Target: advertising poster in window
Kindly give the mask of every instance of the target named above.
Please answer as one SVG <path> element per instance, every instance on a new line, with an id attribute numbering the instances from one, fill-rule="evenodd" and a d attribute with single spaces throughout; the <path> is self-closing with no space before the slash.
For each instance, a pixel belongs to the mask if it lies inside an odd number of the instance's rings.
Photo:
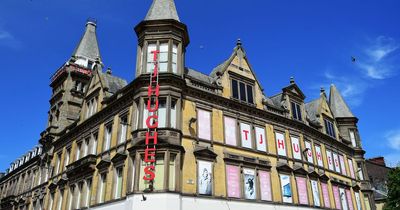
<path id="1" fill-rule="evenodd" d="M 360 196 L 358 192 L 355 192 L 355 196 L 357 208 L 357 210 L 362 210 L 361 203 L 361 201 Z"/>
<path id="2" fill-rule="evenodd" d="M 270 174 L 270 173 L 265 171 L 259 171 L 260 186 L 261 196 L 261 200 L 272 201 L 271 183 Z"/>
<path id="3" fill-rule="evenodd" d="M 345 156 L 339 155 L 339 159 L 341 168 L 341 171 L 343 175 L 347 175 L 345 164 L 344 157 Z"/>
<path id="4" fill-rule="evenodd" d="M 320 197 L 318 185 L 318 182 L 314 180 L 311 180 L 311 185 L 313 197 L 314 206 L 318 206 L 319 207 L 321 206 L 320 201 Z"/>
<path id="5" fill-rule="evenodd" d="M 199 109 L 198 110 L 198 134 L 199 138 L 209 140 L 211 140 L 211 114 L 210 112 Z"/>
<path id="6" fill-rule="evenodd" d="M 345 190 L 346 194 L 347 201 L 349 209 L 350 210 L 354 210 L 353 205 L 351 193 L 349 189 L 347 189 Z"/>
<path id="7" fill-rule="evenodd" d="M 243 169 L 244 183 L 244 190 L 245 198 L 248 199 L 256 199 L 256 180 L 255 171 L 251 169 Z"/>
<path id="8" fill-rule="evenodd" d="M 228 117 L 226 117 L 224 118 L 225 138 L 225 143 L 229 145 L 234 145 L 235 147 L 237 143 L 236 130 L 236 120 L 232 118 Z"/>
<path id="9" fill-rule="evenodd" d="M 300 204 L 307 205 L 308 203 L 307 187 L 306 184 L 306 178 L 300 177 L 296 177 L 297 189 L 298 189 L 299 201 Z"/>
<path id="10" fill-rule="evenodd" d="M 352 159 L 348 159 L 348 161 L 350 172 L 350 176 L 353 178 L 355 178 L 354 170 L 353 163 Z"/>
<path id="11" fill-rule="evenodd" d="M 335 171 L 339 173 L 341 172 L 340 167 L 339 159 L 337 154 L 335 153 L 333 153 L 333 160 L 335 168 Z"/>
<path id="12" fill-rule="evenodd" d="M 309 163 L 313 163 L 313 157 L 311 143 L 307 141 L 305 142 L 305 146 L 307 150 L 307 160 Z"/>
<path id="13" fill-rule="evenodd" d="M 300 140 L 296 137 L 291 137 L 292 146 L 293 156 L 296 159 L 300 160 L 302 159 L 301 156 L 301 151 L 299 141 Z"/>
<path id="14" fill-rule="evenodd" d="M 266 142 L 265 129 L 257 127 L 255 129 L 256 135 L 256 139 L 255 137 L 256 141 L 257 149 L 258 150 L 266 152 Z"/>
<path id="15" fill-rule="evenodd" d="M 292 203 L 292 192 L 290 182 L 290 176 L 286 175 L 280 175 L 281 187 L 282 196 L 283 202 L 288 203 Z"/>
<path id="16" fill-rule="evenodd" d="M 278 155 L 285 156 L 286 156 L 286 151 L 285 140 L 283 134 L 279 133 L 275 133 L 277 147 L 277 151 Z"/>
<path id="17" fill-rule="evenodd" d="M 248 148 L 252 148 L 252 143 L 251 128 L 249 124 L 244 123 L 240 123 L 241 137 L 242 148 L 243 147 Z"/>
<path id="18" fill-rule="evenodd" d="M 330 201 L 328 189 L 328 185 L 325 183 L 321 183 L 322 192 L 323 196 L 324 205 L 326 208 L 330 208 L 331 204 L 330 206 Z"/>
<path id="19" fill-rule="evenodd" d="M 210 162 L 202 161 L 198 161 L 198 193 L 202 195 L 212 195 L 212 163 Z"/>
<path id="20" fill-rule="evenodd" d="M 347 200 L 346 196 L 345 191 L 343 188 L 339 188 L 340 198 L 342 204 L 343 210 L 348 210 Z"/>
<path id="21" fill-rule="evenodd" d="M 320 146 L 315 146 L 316 155 L 318 166 L 324 167 L 323 166 L 322 155 Z"/>
<path id="22" fill-rule="evenodd" d="M 228 197 L 239 198 L 241 197 L 240 190 L 240 183 L 239 181 L 240 179 L 239 174 L 240 176 L 240 171 L 238 166 L 226 165 L 227 183 L 227 191 Z"/>
<path id="23" fill-rule="evenodd" d="M 331 151 L 327 150 L 326 152 L 327 156 L 328 168 L 333 171 L 334 169 L 332 155 Z"/>
<path id="24" fill-rule="evenodd" d="M 341 201 L 340 197 L 339 190 L 338 186 L 333 186 L 332 189 L 333 189 L 333 193 L 335 202 L 336 209 L 342 209 L 341 206 Z"/>

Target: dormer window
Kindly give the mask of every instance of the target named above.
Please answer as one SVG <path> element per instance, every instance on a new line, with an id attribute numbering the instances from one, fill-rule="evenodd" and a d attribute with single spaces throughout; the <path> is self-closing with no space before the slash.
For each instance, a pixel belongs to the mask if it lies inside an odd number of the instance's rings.
<path id="1" fill-rule="evenodd" d="M 232 98 L 245 102 L 252 104 L 254 104 L 253 93 L 253 86 L 251 85 L 235 79 L 233 79 L 231 80 Z"/>
<path id="2" fill-rule="evenodd" d="M 302 120 L 301 107 L 298 103 L 292 102 L 291 101 L 291 105 L 292 117 L 294 119 L 302 121 L 300 120 Z"/>
<path id="3" fill-rule="evenodd" d="M 80 81 L 76 81 L 75 84 L 75 90 L 79 92 L 85 92 L 86 88 L 86 87 L 85 83 L 84 83 Z"/>
<path id="4" fill-rule="evenodd" d="M 334 127 L 334 126 L 333 122 L 325 118 L 324 121 L 326 131 L 326 135 L 327 134 L 332 137 L 335 138 L 336 138 Z"/>
<path id="5" fill-rule="evenodd" d="M 150 73 L 154 71 L 154 53 L 151 53 L 157 50 L 159 51 L 159 53 L 157 57 L 158 59 L 158 64 L 159 72 L 170 72 L 177 73 L 178 51 L 178 47 L 176 43 L 173 43 L 171 46 L 169 41 L 162 41 L 158 42 L 148 43 L 147 48 L 146 69 L 146 73 Z M 168 61 L 171 59 L 171 62 Z"/>

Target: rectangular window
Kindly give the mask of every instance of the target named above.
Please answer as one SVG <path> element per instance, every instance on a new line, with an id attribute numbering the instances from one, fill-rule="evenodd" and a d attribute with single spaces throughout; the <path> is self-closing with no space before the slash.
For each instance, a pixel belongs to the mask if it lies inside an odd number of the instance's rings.
<path id="1" fill-rule="evenodd" d="M 153 58 L 154 60 L 154 55 L 155 54 L 151 53 L 157 50 L 157 47 L 155 43 L 149 43 L 147 47 L 147 59 L 146 64 L 147 64 L 146 68 L 146 72 L 148 73 L 152 73 L 154 69 L 154 63 Z"/>
<path id="2" fill-rule="evenodd" d="M 108 174 L 104 173 L 100 175 L 100 178 L 98 186 L 98 203 L 103 203 L 105 201 L 106 189 L 107 175 Z"/>
<path id="3" fill-rule="evenodd" d="M 339 188 L 340 199 L 342 204 L 342 209 L 345 210 L 349 210 L 348 207 L 348 205 L 346 197 L 345 190 L 343 188 Z"/>
<path id="4" fill-rule="evenodd" d="M 198 110 L 197 112 L 198 116 L 198 134 L 199 138 L 207 140 L 211 140 L 211 112 L 199 109 Z"/>
<path id="5" fill-rule="evenodd" d="M 114 194 L 114 198 L 117 199 L 121 198 L 122 193 L 123 175 L 123 169 L 122 167 L 118 167 L 117 169 L 116 167 L 116 171 L 115 175 L 116 175 L 114 188 L 115 190 Z"/>
<path id="6" fill-rule="evenodd" d="M 176 154 L 172 154 L 170 155 L 169 164 L 169 190 L 171 191 L 175 191 L 175 185 L 176 175 L 175 177 L 176 169 Z"/>
<path id="7" fill-rule="evenodd" d="M 280 174 L 281 190 L 282 195 L 282 199 L 284 203 L 292 203 L 292 191 L 290 177 L 291 176 Z"/>
<path id="8" fill-rule="evenodd" d="M 128 125 L 127 116 L 125 115 L 120 118 L 119 133 L 118 144 L 120 144 L 126 141 L 127 133 L 127 129 Z"/>
<path id="9" fill-rule="evenodd" d="M 256 142 L 257 150 L 265 152 L 267 151 L 266 144 L 266 140 L 265 129 L 263 128 L 256 127 L 255 130 L 255 138 Z"/>
<path id="10" fill-rule="evenodd" d="M 337 173 L 341 173 L 339 158 L 337 154 L 335 153 L 333 153 L 333 160 L 335 168 L 335 170 Z"/>
<path id="11" fill-rule="evenodd" d="M 53 192 L 51 195 L 50 193 L 50 197 L 48 205 L 48 210 L 52 210 L 53 208 L 54 194 Z"/>
<path id="12" fill-rule="evenodd" d="M 321 150 L 320 146 L 315 146 L 316 157 L 317 159 L 318 166 L 319 166 L 323 167 L 323 163 Z"/>
<path id="13" fill-rule="evenodd" d="M 327 150 L 326 151 L 328 166 L 328 168 L 333 171 L 334 169 L 332 155 L 331 151 Z"/>
<path id="14" fill-rule="evenodd" d="M 160 153 L 161 154 L 157 154 L 155 163 L 153 163 L 155 167 L 155 177 L 153 181 L 153 186 L 154 190 L 163 190 L 164 188 L 164 174 L 165 169 L 164 164 L 164 154 Z M 143 191 L 144 190 L 149 188 L 150 186 L 150 182 L 140 178 L 139 181 L 139 190 Z M 147 165 L 147 164 L 148 163 L 144 162 L 144 157 L 143 155 L 141 159 L 140 172 L 140 176 L 138 177 L 143 177 L 145 176 L 144 169 Z"/>
<path id="15" fill-rule="evenodd" d="M 257 192 L 256 186 L 257 186 L 255 170 L 251 169 L 244 168 L 243 171 L 243 175 L 244 181 L 243 179 L 244 193 L 245 199 L 249 199 L 254 200 L 257 198 L 256 192 Z"/>
<path id="16" fill-rule="evenodd" d="M 244 123 L 240 123 L 241 137 L 241 143 L 242 147 L 248 148 L 252 148 L 252 133 L 251 126 L 248 124 Z"/>
<path id="17" fill-rule="evenodd" d="M 225 139 L 225 143 L 229 145 L 233 145 L 236 146 L 237 144 L 237 136 L 236 138 L 237 132 L 237 124 L 235 119 L 233 118 L 228 117 L 224 117 L 224 127 Z"/>
<path id="18" fill-rule="evenodd" d="M 76 153 L 75 156 L 75 160 L 79 160 L 80 158 L 81 152 L 82 142 L 78 142 L 80 143 L 77 143 Z"/>
<path id="19" fill-rule="evenodd" d="M 75 207 L 77 209 L 79 209 L 81 207 L 81 203 L 82 197 L 81 199 L 83 187 L 84 183 L 82 182 L 81 181 L 78 185 L 78 188 L 76 188 L 77 192 L 76 191 Z"/>
<path id="20" fill-rule="evenodd" d="M 238 83 L 238 81 L 233 79 L 232 79 L 231 82 L 232 93 L 232 97 L 236 99 L 239 99 Z"/>
<path id="21" fill-rule="evenodd" d="M 246 98 L 246 85 L 244 83 L 240 82 L 239 82 L 240 98 L 241 101 L 247 101 Z"/>
<path id="22" fill-rule="evenodd" d="M 346 176 L 347 174 L 345 164 L 344 156 L 343 155 L 339 155 L 339 158 L 341 169 L 342 174 Z"/>
<path id="23" fill-rule="evenodd" d="M 311 143 L 307 141 L 305 141 L 305 146 L 307 150 L 306 156 L 307 154 L 307 160 L 309 163 L 313 163 L 313 155 Z"/>
<path id="24" fill-rule="evenodd" d="M 291 137 L 292 149 L 293 153 L 293 157 L 298 160 L 302 160 L 301 153 L 301 149 L 299 141 L 300 140 L 296 137 Z"/>
<path id="25" fill-rule="evenodd" d="M 276 142 L 277 146 L 278 155 L 285 156 L 286 156 L 286 152 L 285 141 L 284 135 L 281 133 L 275 133 Z"/>
<path id="26" fill-rule="evenodd" d="M 168 70 L 168 50 L 169 46 L 168 42 L 165 42 L 160 44 L 159 63 L 159 71 L 162 72 L 167 72 Z"/>
<path id="27" fill-rule="evenodd" d="M 82 146 L 81 157 L 83 157 L 87 156 L 88 152 L 89 142 L 90 144 L 90 138 L 87 138 L 83 141 Z"/>
<path id="28" fill-rule="evenodd" d="M 255 103 L 253 101 L 253 89 L 251 85 L 247 85 L 247 102 L 251 104 Z"/>
<path id="29" fill-rule="evenodd" d="M 324 119 L 325 124 L 326 134 L 334 138 L 336 138 L 335 131 L 333 123 L 329 120 L 328 119 Z"/>
<path id="30" fill-rule="evenodd" d="M 211 162 L 203 161 L 198 161 L 198 176 L 197 174 L 198 180 L 198 193 L 201 195 L 212 195 L 213 187 L 213 171 L 212 164 Z"/>
<path id="31" fill-rule="evenodd" d="M 339 190 L 338 186 L 334 186 L 332 187 L 334 198 L 336 209 L 341 209 L 341 202 Z"/>
<path id="32" fill-rule="evenodd" d="M 176 126 L 177 110 L 176 103 L 177 105 L 177 100 L 175 99 L 171 99 L 171 109 L 170 124 L 171 128 L 175 128 L 178 126 Z"/>
<path id="33" fill-rule="evenodd" d="M 348 159 L 348 161 L 350 172 L 350 176 L 353 178 L 355 178 L 354 167 L 353 168 L 353 163 L 352 159 Z"/>
<path id="34" fill-rule="evenodd" d="M 357 164 L 357 168 L 358 176 L 359 180 L 364 180 L 364 177 L 362 167 L 362 165 L 359 161 Z"/>
<path id="35" fill-rule="evenodd" d="M 60 190 L 59 193 L 58 201 L 57 206 L 57 210 L 62 210 L 63 197 L 64 191 L 65 190 Z"/>
<path id="36" fill-rule="evenodd" d="M 353 205 L 353 203 L 351 193 L 349 189 L 347 189 L 345 190 L 346 194 L 347 201 L 349 208 L 349 210 L 354 210 Z"/>
<path id="37" fill-rule="evenodd" d="M 239 166 L 227 165 L 226 166 L 227 185 L 227 196 L 233 198 L 239 198 L 241 197 L 241 193 L 240 186 L 241 186 L 240 181 L 240 170 Z"/>
<path id="38" fill-rule="evenodd" d="M 307 186 L 307 182 L 306 178 L 302 177 L 296 177 L 296 181 L 298 193 L 299 199 L 299 203 L 304 205 L 308 205 L 308 201 Z"/>
<path id="39" fill-rule="evenodd" d="M 264 171 L 263 171 L 258 171 L 260 183 L 260 188 L 261 200 L 270 201 L 272 201 L 271 181 L 270 172 Z"/>
<path id="40" fill-rule="evenodd" d="M 367 194 L 363 194 L 364 196 L 364 201 L 366 209 L 367 210 L 371 210 L 371 207 L 368 195 Z"/>
<path id="41" fill-rule="evenodd" d="M 355 192 L 355 198 L 356 202 L 357 210 L 362 210 L 361 202 L 360 195 L 358 192 Z"/>
<path id="42" fill-rule="evenodd" d="M 158 101 L 158 114 L 157 112 L 158 120 L 158 126 L 159 128 L 163 128 L 166 127 L 167 109 L 166 98 L 159 98 Z M 154 114 L 153 112 L 149 114 L 148 110 L 147 109 L 148 100 L 147 98 L 144 102 L 143 119 L 143 125 L 142 123 L 143 128 L 147 128 L 146 121 L 148 117 L 149 116 L 153 116 Z M 153 122 L 153 118 L 149 123 L 152 124 Z M 152 106 L 151 110 L 153 108 Z"/>
<path id="43" fill-rule="evenodd" d="M 96 132 L 97 133 L 92 133 L 90 143 L 91 141 L 90 146 L 90 154 L 92 154 L 96 155 L 97 153 L 97 143 L 98 133 Z"/>
<path id="44" fill-rule="evenodd" d="M 90 206 L 91 198 L 91 190 L 92 182 L 92 178 L 86 180 L 86 187 L 84 199 L 83 205 L 84 207 L 88 207 Z"/>
<path id="45" fill-rule="evenodd" d="M 356 143 L 355 134 L 354 130 L 350 130 L 349 133 L 351 142 L 353 147 L 357 147 Z"/>
<path id="46" fill-rule="evenodd" d="M 109 124 L 105 126 L 104 136 L 104 140 L 103 151 L 106 151 L 110 149 L 111 140 L 112 136 L 112 123 L 109 123 Z"/>
<path id="47" fill-rule="evenodd" d="M 320 207 L 321 206 L 320 199 L 319 187 L 318 186 L 318 181 L 314 180 L 310 180 L 311 187 L 312 191 L 314 206 Z"/>
<path id="48" fill-rule="evenodd" d="M 324 204 L 324 207 L 329 208 L 331 207 L 330 201 L 328 188 L 328 184 L 326 183 L 321 183 L 322 192 Z"/>
<path id="49" fill-rule="evenodd" d="M 300 105 L 294 102 L 291 102 L 291 106 L 292 116 L 293 119 L 299 120 L 301 121 L 302 120 L 301 107 Z"/>
<path id="50" fill-rule="evenodd" d="M 173 47 L 172 50 L 172 71 L 173 73 L 177 73 L 177 61 L 178 55 L 177 57 L 178 49 L 177 44 L 174 43 L 172 47 Z"/>

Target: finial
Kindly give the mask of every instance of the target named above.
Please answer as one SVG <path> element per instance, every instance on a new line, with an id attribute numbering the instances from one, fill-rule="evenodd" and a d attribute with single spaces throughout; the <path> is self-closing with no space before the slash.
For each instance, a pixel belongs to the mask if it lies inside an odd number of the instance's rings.
<path id="1" fill-rule="evenodd" d="M 237 40 L 237 44 L 236 42 L 237 46 L 241 46 L 242 44 L 241 39 L 239 37 Z"/>
<path id="2" fill-rule="evenodd" d="M 107 74 L 111 75 L 112 73 L 112 71 L 110 67 L 108 67 L 106 71 L 106 75 Z"/>
<path id="3" fill-rule="evenodd" d="M 325 93 L 325 91 L 324 87 L 321 87 L 320 91 L 321 93 Z"/>
<path id="4" fill-rule="evenodd" d="M 292 75 L 290 78 L 290 84 L 294 84 L 295 82 L 294 77 Z"/>

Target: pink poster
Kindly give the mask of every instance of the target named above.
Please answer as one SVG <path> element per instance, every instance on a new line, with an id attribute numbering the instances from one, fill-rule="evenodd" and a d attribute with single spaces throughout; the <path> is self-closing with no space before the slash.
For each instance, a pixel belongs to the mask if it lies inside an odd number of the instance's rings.
<path id="1" fill-rule="evenodd" d="M 263 171 L 259 171 L 260 186 L 261 194 L 261 200 L 272 201 L 271 185 L 270 174 L 269 172 Z"/>
<path id="2" fill-rule="evenodd" d="M 347 175 L 345 164 L 344 157 L 341 155 L 339 155 L 340 164 L 342 173 L 343 175 Z"/>
<path id="3" fill-rule="evenodd" d="M 341 209 L 341 204 L 339 192 L 338 186 L 333 186 L 333 193 L 335 201 L 336 209 Z"/>
<path id="4" fill-rule="evenodd" d="M 211 140 L 211 112 L 198 109 L 198 134 L 199 138 L 209 140 Z"/>
<path id="5" fill-rule="evenodd" d="M 227 185 L 228 193 L 227 191 L 228 197 L 240 198 L 241 197 L 240 192 L 240 184 L 239 180 L 240 180 L 239 174 L 240 174 L 239 168 L 238 166 L 226 165 L 227 184 L 228 186 Z"/>
<path id="6" fill-rule="evenodd" d="M 333 153 L 333 158 L 335 169 L 336 172 L 341 173 L 340 165 L 338 155 L 335 153 Z"/>
<path id="7" fill-rule="evenodd" d="M 323 163 L 321 150 L 320 146 L 315 146 L 316 157 L 317 159 L 318 166 L 319 166 L 323 167 Z"/>
<path id="8" fill-rule="evenodd" d="M 307 205 L 308 203 L 307 187 L 306 184 L 306 178 L 300 177 L 296 177 L 297 187 L 298 188 L 299 202 L 301 204 Z"/>
<path id="9" fill-rule="evenodd" d="M 326 208 L 330 208 L 330 201 L 328 189 L 328 185 L 325 183 L 321 183 L 322 191 L 323 195 L 324 205 Z"/>
<path id="10" fill-rule="evenodd" d="M 228 117 L 226 117 L 224 118 L 225 138 L 225 143 L 229 145 L 234 145 L 235 147 L 237 143 L 236 130 L 236 120 L 232 118 Z"/>
<path id="11" fill-rule="evenodd" d="M 350 170 L 350 174 L 352 178 L 355 178 L 354 169 L 352 159 L 348 159 L 349 168 Z"/>
<path id="12" fill-rule="evenodd" d="M 354 210 L 353 206 L 351 193 L 349 189 L 346 189 L 346 193 L 347 201 L 349 209 L 350 210 Z"/>

